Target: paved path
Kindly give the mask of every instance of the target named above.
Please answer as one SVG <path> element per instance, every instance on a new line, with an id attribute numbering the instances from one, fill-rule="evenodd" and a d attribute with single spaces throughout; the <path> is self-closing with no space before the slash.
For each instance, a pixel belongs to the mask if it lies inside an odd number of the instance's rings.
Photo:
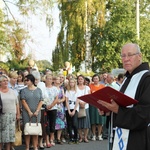
<path id="1" fill-rule="evenodd" d="M 107 145 L 108 141 L 106 140 L 102 140 L 104 141 L 89 141 L 89 143 L 84 143 L 84 142 L 77 144 L 73 144 L 69 145 L 68 143 L 64 143 L 63 145 L 58 145 L 57 143 L 54 147 L 48 148 L 43 149 L 46 150 L 51 150 L 49 149 L 54 150 L 107 150 Z M 23 145 L 19 147 L 15 147 L 15 150 L 25 150 L 25 145 Z"/>

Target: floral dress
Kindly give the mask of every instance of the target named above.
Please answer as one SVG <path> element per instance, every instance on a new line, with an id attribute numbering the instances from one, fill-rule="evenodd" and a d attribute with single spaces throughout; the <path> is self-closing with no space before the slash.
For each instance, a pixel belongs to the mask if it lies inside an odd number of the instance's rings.
<path id="1" fill-rule="evenodd" d="M 15 142 L 15 130 L 16 114 L 16 104 L 18 104 L 18 99 L 15 93 L 12 89 L 9 89 L 9 91 L 5 93 L 1 92 L 0 93 L 1 98 L 3 106 L 3 112 L 0 116 L 0 143 L 4 143 Z"/>
<path id="2" fill-rule="evenodd" d="M 66 128 L 65 127 L 66 122 L 65 117 L 65 112 L 64 105 L 65 104 L 61 103 L 57 105 L 57 113 L 56 122 L 55 129 L 58 130 Z M 63 98 L 63 88 L 60 88 L 59 91 L 58 98 L 59 100 Z"/>

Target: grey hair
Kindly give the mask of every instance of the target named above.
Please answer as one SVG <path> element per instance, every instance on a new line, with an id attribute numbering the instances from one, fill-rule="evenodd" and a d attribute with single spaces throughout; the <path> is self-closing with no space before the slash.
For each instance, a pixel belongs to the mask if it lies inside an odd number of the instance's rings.
<path id="1" fill-rule="evenodd" d="M 0 76 L 0 82 L 1 82 L 5 79 L 7 79 L 9 82 L 9 77 L 6 75 L 4 74 Z"/>
<path id="2" fill-rule="evenodd" d="M 41 76 L 39 71 L 33 70 L 35 71 L 31 71 L 33 72 L 31 73 L 34 77 L 36 79 L 41 80 Z"/>
<path id="3" fill-rule="evenodd" d="M 122 48 L 123 50 L 124 46 L 129 45 L 135 46 L 133 47 L 138 51 L 136 52 L 141 53 L 141 51 L 139 45 L 135 43 L 127 43 L 129 44 L 125 44 Z"/>
<path id="4" fill-rule="evenodd" d="M 111 73 L 106 74 L 109 75 L 112 80 L 113 78 L 113 81 L 115 77 L 113 77 L 115 76 Z"/>
<path id="5" fill-rule="evenodd" d="M 133 45 L 134 45 L 136 50 L 137 50 L 138 53 L 142 53 L 141 52 L 140 48 L 138 44 L 133 43 Z"/>

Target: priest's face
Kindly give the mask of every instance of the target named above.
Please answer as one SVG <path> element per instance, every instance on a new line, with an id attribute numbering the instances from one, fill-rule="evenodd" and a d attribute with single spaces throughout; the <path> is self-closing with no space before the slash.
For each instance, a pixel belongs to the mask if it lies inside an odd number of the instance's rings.
<path id="1" fill-rule="evenodd" d="M 136 48 L 138 47 L 134 44 L 130 43 L 131 44 L 125 44 L 127 45 L 123 46 L 121 53 L 121 57 L 123 65 L 123 68 L 126 70 L 130 73 L 132 73 L 133 70 L 139 66 L 142 62 L 142 56 L 139 49 Z"/>

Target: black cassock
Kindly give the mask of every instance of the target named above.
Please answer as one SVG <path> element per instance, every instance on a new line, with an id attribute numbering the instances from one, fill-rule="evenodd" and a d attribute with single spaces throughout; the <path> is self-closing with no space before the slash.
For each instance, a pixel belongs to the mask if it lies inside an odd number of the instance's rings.
<path id="1" fill-rule="evenodd" d="M 127 129 L 131 130 L 129 132 L 129 136 L 126 150 L 150 150 L 150 125 L 148 128 L 148 126 L 150 123 L 150 73 L 147 73 L 145 76 L 144 74 L 137 88 L 135 96 L 135 99 L 139 101 L 138 104 L 135 105 L 131 108 L 127 108 L 119 107 L 119 111 L 117 115 L 114 115 L 113 122 L 114 127 L 117 126 L 121 128 Z M 146 63 L 142 63 L 140 66 L 133 71 L 134 74 L 138 73 L 140 71 L 149 69 L 148 64 Z"/>

